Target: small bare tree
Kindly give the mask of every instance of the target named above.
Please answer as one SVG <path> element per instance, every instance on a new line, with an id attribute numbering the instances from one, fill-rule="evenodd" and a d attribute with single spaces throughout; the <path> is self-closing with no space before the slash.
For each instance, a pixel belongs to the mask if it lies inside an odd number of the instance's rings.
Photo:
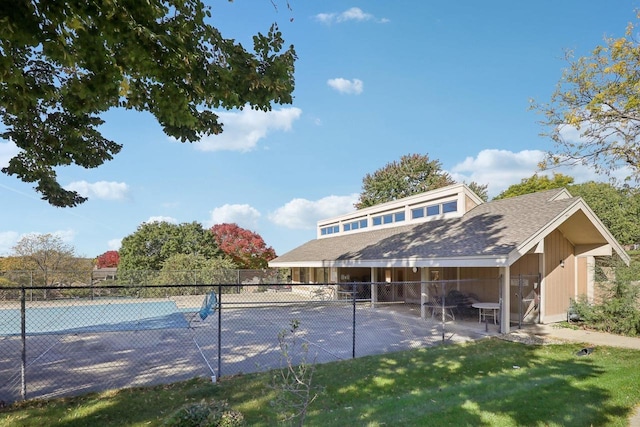
<path id="1" fill-rule="evenodd" d="M 271 387 L 276 391 L 276 397 L 272 403 L 278 412 L 283 423 L 294 426 L 303 426 L 310 406 L 322 392 L 322 388 L 313 384 L 313 378 L 315 371 L 315 357 L 310 364 L 308 360 L 309 348 L 307 343 L 299 343 L 299 320 L 290 320 L 290 329 L 285 329 L 278 334 L 278 340 L 283 366 L 274 375 Z"/>
<path id="2" fill-rule="evenodd" d="M 51 234 L 28 234 L 20 239 L 12 249 L 14 256 L 19 257 L 23 260 L 24 269 L 34 269 L 42 272 L 42 285 L 46 286 L 50 286 L 59 281 L 61 272 L 69 271 L 74 268 L 75 255 L 75 251 L 73 247 L 64 243 L 59 236 Z M 46 288 L 44 291 L 44 297 L 46 300 Z"/>

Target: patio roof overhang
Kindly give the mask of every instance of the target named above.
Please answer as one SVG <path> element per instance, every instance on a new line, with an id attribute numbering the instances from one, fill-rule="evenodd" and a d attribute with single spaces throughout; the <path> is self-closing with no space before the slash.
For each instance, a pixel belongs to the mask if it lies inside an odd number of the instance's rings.
<path id="1" fill-rule="evenodd" d="M 357 267 L 370 268 L 401 268 L 405 267 L 410 268 L 414 267 L 421 268 L 454 267 L 503 267 L 508 266 L 508 256 L 480 256 L 478 257 L 462 257 L 434 258 L 422 259 L 418 258 L 396 259 L 383 259 L 371 260 L 357 259 L 302 261 L 278 262 L 271 262 L 270 266 L 278 268 L 292 268 L 296 267 L 325 268 L 329 267 L 344 268 L 353 268 Z"/>

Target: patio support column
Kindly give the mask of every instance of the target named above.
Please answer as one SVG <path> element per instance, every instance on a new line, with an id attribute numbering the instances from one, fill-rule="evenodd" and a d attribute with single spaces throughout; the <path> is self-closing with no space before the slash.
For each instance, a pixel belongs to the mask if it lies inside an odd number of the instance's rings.
<path id="1" fill-rule="evenodd" d="M 377 284 L 378 280 L 377 275 L 377 270 L 375 267 L 371 267 L 371 300 L 371 306 L 375 308 L 378 298 L 377 292 L 378 288 Z"/>
<path id="2" fill-rule="evenodd" d="M 592 256 L 588 256 L 587 259 L 587 300 L 592 303 L 594 300 L 595 292 L 594 294 L 595 288 L 595 281 L 594 277 L 595 267 L 595 258 Z"/>
<path id="3" fill-rule="evenodd" d="M 501 307 L 500 312 L 500 332 L 504 334 L 509 333 L 510 329 L 510 267 L 508 266 L 506 267 L 500 267 L 499 270 L 502 278 L 500 294 L 500 303 Z"/>
<path id="4" fill-rule="evenodd" d="M 426 319 L 426 308 L 425 304 L 428 300 L 428 288 L 427 284 L 428 276 L 428 268 L 420 268 L 420 278 L 421 282 L 420 287 L 421 288 L 420 295 L 421 319 Z"/>

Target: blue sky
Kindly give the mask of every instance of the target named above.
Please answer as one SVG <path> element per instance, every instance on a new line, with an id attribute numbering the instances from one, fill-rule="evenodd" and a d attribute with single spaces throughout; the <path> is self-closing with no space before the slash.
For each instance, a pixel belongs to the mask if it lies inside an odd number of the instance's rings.
<path id="1" fill-rule="evenodd" d="M 225 133 L 189 145 L 170 140 L 149 114 L 118 110 L 105 113 L 104 135 L 124 145 L 122 151 L 111 161 L 92 171 L 70 166 L 57 170 L 61 184 L 90 198 L 77 208 L 53 208 L 39 198 L 30 185 L 0 174 L 0 256 L 8 255 L 18 239 L 29 233 L 57 233 L 82 256 L 91 257 L 119 248 L 120 240 L 146 221 L 163 220 L 178 223 L 197 221 L 208 227 L 217 223 L 234 222 L 261 235 L 279 255 L 315 237 L 315 221 L 352 211 L 364 176 L 409 153 L 427 154 L 459 181 L 488 184 L 490 197 L 534 173 L 544 151 L 552 148 L 552 142 L 540 136 L 539 116 L 528 108 L 530 99 L 547 102 L 566 65 L 563 55 L 568 48 L 580 56 L 588 53 L 607 36 L 622 36 L 640 1 L 471 1 L 291 1 L 292 11 L 280 0 L 276 11 L 270 0 L 209 0 L 213 14 L 211 22 L 227 36 L 250 48 L 253 33 L 266 30 L 277 21 L 286 41 L 298 51 L 294 104 L 275 107 L 269 114 L 249 110 L 221 112 Z M 11 142 L 0 140 L 0 167 L 17 151 Z M 604 181 L 585 169 L 562 171 L 582 182 L 592 179 Z"/>

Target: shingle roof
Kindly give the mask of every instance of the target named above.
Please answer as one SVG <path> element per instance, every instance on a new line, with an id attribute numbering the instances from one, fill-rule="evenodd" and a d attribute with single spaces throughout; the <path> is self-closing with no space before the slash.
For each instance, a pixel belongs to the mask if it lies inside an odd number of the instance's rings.
<path id="1" fill-rule="evenodd" d="M 422 223 L 375 230 L 312 240 L 271 261 L 275 267 L 279 264 L 327 261 L 375 261 L 405 259 L 427 259 L 473 257 L 491 257 L 506 256 L 533 236 L 578 200 L 578 198 L 557 198 L 565 189 L 557 189 L 485 203 L 475 207 L 460 218 L 430 221 Z"/>

